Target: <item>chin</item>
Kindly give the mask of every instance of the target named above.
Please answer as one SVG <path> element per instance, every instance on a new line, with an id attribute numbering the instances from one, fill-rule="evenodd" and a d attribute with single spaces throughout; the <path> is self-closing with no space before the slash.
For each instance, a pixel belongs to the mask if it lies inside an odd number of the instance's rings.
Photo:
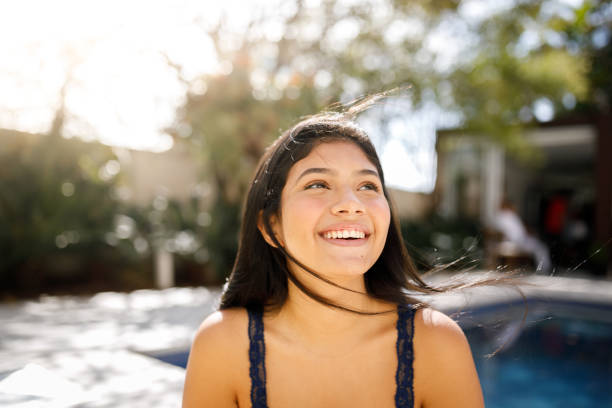
<path id="1" fill-rule="evenodd" d="M 338 265 L 342 265 L 340 268 L 336 267 L 331 267 L 316 269 L 318 268 L 312 268 L 315 272 L 319 271 L 326 276 L 331 277 L 337 276 L 338 277 L 352 277 L 363 276 L 370 269 L 372 265 L 364 265 L 363 262 L 355 263 L 344 261 L 336 263 Z"/>

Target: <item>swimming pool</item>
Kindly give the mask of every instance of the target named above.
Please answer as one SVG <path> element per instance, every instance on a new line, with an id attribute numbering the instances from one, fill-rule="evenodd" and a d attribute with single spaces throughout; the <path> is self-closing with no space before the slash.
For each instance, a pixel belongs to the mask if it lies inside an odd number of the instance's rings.
<path id="1" fill-rule="evenodd" d="M 186 368 L 187 362 L 189 355 L 189 351 L 180 350 L 178 351 L 166 351 L 158 353 L 147 353 L 149 356 L 154 357 L 160 360 L 170 364 L 184 368 Z"/>
<path id="2" fill-rule="evenodd" d="M 523 328 L 520 323 L 526 304 L 522 301 L 489 305 L 465 312 L 457 318 L 464 329 L 470 343 L 481 382 L 487 408 L 612 407 L 612 305 L 580 302 L 558 301 L 549 301 L 541 299 L 528 299 L 528 313 Z M 186 366 L 188 351 L 175 351 L 153 355 L 161 360 L 182 367 Z M 492 357 L 486 357 L 502 344 L 503 348 Z"/>
<path id="3" fill-rule="evenodd" d="M 502 323 L 489 320 L 481 326 L 466 328 L 465 332 L 470 342 L 488 408 L 545 407 L 612 407 L 612 307 L 603 305 L 569 302 L 554 302 L 532 299 L 528 303 L 529 312 L 524 326 L 521 330 L 516 308 L 512 314 L 515 318 Z M 505 341 L 505 346 L 492 357 L 486 357 Z"/>

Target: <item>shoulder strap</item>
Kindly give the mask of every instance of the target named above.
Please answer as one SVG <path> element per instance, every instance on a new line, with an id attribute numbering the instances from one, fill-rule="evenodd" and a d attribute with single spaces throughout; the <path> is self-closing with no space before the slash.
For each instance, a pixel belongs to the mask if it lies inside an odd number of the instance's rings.
<path id="1" fill-rule="evenodd" d="M 412 305 L 398 305 L 397 333 L 397 340 L 396 345 L 398 365 L 396 375 L 396 392 L 395 396 L 396 408 L 413 408 L 414 401 L 413 390 L 413 362 L 414 358 L 413 347 L 414 319 L 415 310 Z"/>
<path id="2" fill-rule="evenodd" d="M 247 308 L 248 316 L 249 356 L 250 366 L 249 371 L 251 382 L 251 400 L 252 408 L 267 408 L 266 380 L 265 361 L 265 346 L 264 337 L 263 314 L 262 309 L 252 310 Z"/>

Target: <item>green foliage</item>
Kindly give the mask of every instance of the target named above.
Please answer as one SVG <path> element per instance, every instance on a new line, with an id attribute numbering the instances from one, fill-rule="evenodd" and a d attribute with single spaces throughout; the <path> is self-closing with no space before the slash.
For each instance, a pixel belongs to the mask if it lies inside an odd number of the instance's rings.
<path id="1" fill-rule="evenodd" d="M 599 0 L 585 1 L 581 8 L 577 9 L 573 19 L 556 21 L 554 29 L 565 36 L 569 45 L 574 52 L 578 51 L 588 59 L 588 71 L 587 76 L 589 85 L 586 97 L 580 100 L 577 109 L 581 111 L 605 113 L 610 111 L 612 104 L 612 77 L 609 70 L 612 65 L 612 9 L 609 1 Z"/>
<path id="2" fill-rule="evenodd" d="M 206 232 L 206 239 L 208 250 L 211 255 L 211 266 L 215 272 L 216 277 L 218 281 L 222 281 L 228 275 L 232 268 L 238 247 L 238 234 L 240 227 L 240 220 L 239 216 L 240 210 L 238 203 L 229 203 L 222 200 L 217 200 L 211 211 L 211 216 L 214 221 Z"/>
<path id="3" fill-rule="evenodd" d="M 463 127 L 475 133 L 484 135 L 500 142 L 512 153 L 523 159 L 533 153 L 521 137 L 524 128 L 534 123 L 534 102 L 543 99 L 553 103 L 557 112 L 565 110 L 561 102 L 566 94 L 570 94 L 579 100 L 586 98 L 589 91 L 588 71 L 589 67 L 588 56 L 585 52 L 573 50 L 569 43 L 563 43 L 557 31 L 568 14 L 575 13 L 575 19 L 581 19 L 581 10 L 572 11 L 570 7 L 557 2 L 534 1 L 521 3 L 505 12 L 495 14 L 476 25 L 473 30 L 477 33 L 478 43 L 476 56 L 449 75 L 448 80 L 453 90 L 449 107 L 459 109 L 464 117 Z M 551 11 L 555 7 L 562 10 L 563 19 Z"/>
<path id="4" fill-rule="evenodd" d="M 467 218 L 448 219 L 435 214 L 431 214 L 421 220 L 404 220 L 400 221 L 401 232 L 409 253 L 421 271 L 427 271 L 450 264 L 451 269 L 471 268 L 479 266 L 483 253 L 480 225 L 474 220 Z"/>
<path id="5" fill-rule="evenodd" d="M 101 145 L 63 139 L 56 134 L 34 136 L 5 132 L 1 135 L 3 147 L 0 153 L 0 256 L 0 281 L 5 289 L 22 291 L 42 288 L 51 281 L 68 282 L 95 280 L 103 282 L 117 278 L 117 276 L 105 276 L 105 271 L 112 271 L 123 262 L 105 241 L 105 236 L 112 227 L 114 218 L 120 207 L 113 195 L 115 183 L 113 178 L 105 179 L 104 166 L 115 159 L 110 149 Z"/>

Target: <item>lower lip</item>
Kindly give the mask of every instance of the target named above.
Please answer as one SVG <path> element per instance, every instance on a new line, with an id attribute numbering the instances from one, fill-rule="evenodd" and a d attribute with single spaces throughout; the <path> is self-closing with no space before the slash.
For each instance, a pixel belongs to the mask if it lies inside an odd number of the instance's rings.
<path id="1" fill-rule="evenodd" d="M 336 239 L 321 237 L 323 240 L 329 243 L 334 245 L 341 246 L 354 247 L 363 245 L 367 242 L 368 238 L 369 237 L 358 239 Z"/>

